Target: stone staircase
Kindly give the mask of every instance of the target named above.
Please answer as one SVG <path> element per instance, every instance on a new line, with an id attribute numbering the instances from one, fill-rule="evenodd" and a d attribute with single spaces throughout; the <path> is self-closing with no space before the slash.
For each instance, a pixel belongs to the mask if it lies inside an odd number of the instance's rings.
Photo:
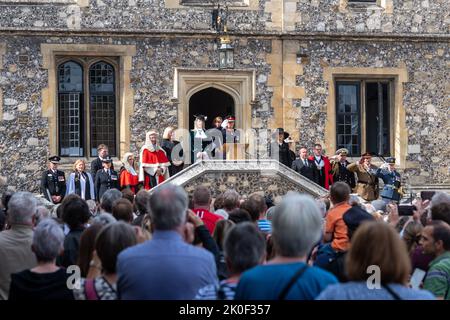
<path id="1" fill-rule="evenodd" d="M 275 160 L 267 159 L 269 160 L 238 160 L 234 161 L 212 160 L 207 160 L 196 163 L 186 168 L 177 174 L 165 181 L 165 183 L 172 183 L 182 186 L 188 193 L 192 193 L 196 186 L 203 185 L 210 187 L 213 198 L 228 189 L 234 189 L 244 198 L 255 192 L 270 196 L 276 201 L 278 200 L 289 191 L 295 191 L 309 194 L 314 197 L 318 197 L 326 195 L 328 191 L 298 173 Z"/>

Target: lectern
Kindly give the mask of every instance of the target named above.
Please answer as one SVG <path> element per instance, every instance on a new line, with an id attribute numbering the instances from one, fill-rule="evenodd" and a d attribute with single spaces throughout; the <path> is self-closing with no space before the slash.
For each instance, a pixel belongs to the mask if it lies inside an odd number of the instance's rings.
<path id="1" fill-rule="evenodd" d="M 250 144 L 238 143 L 225 143 L 223 146 L 223 152 L 226 156 L 226 160 L 245 160 L 246 158 L 246 151 L 249 145 Z"/>

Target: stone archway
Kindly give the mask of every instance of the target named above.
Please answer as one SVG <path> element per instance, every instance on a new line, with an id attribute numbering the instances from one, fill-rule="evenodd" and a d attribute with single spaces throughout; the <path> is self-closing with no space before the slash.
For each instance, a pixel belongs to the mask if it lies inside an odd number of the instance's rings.
<path id="1" fill-rule="evenodd" d="M 201 114 L 207 116 L 207 120 L 205 124 L 206 129 L 212 128 L 212 122 L 215 117 L 219 116 L 223 118 L 227 115 L 235 115 L 235 102 L 233 97 L 229 94 L 221 90 L 214 87 L 209 87 L 196 92 L 189 98 L 189 128 L 193 128 L 194 120 L 194 115 Z"/>
<path id="2" fill-rule="evenodd" d="M 245 131 L 251 128 L 252 119 L 251 118 L 251 105 L 255 100 L 255 91 L 256 85 L 255 70 L 220 70 L 200 69 L 176 68 L 174 76 L 174 87 L 173 98 L 174 102 L 178 104 L 178 128 L 189 130 L 189 118 L 191 114 L 189 107 L 189 101 L 192 96 L 198 92 L 208 88 L 214 88 L 224 92 L 232 97 L 234 101 L 234 114 L 236 117 L 236 127 Z"/>

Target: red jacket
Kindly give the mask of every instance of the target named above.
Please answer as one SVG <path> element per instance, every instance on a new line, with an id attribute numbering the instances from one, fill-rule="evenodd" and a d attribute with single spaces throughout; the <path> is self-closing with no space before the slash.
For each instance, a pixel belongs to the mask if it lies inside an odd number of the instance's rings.
<path id="1" fill-rule="evenodd" d="M 212 213 L 207 210 L 203 209 L 193 209 L 194 213 L 199 217 L 200 217 L 209 231 L 211 235 L 213 234 L 217 221 L 221 220 L 224 218 L 216 214 Z"/>
<path id="2" fill-rule="evenodd" d="M 333 177 L 331 173 L 331 165 L 329 160 L 328 157 L 322 155 L 321 157 L 324 162 L 324 167 L 323 167 L 325 175 L 325 184 L 324 188 L 328 190 L 333 183 Z M 312 161 L 315 161 L 315 157 L 314 156 L 310 156 L 308 159 Z"/>

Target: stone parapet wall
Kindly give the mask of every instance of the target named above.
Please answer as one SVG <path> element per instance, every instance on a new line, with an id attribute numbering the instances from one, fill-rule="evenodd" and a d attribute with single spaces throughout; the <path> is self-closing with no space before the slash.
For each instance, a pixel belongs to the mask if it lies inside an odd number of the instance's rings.
<path id="1" fill-rule="evenodd" d="M 238 1 L 245 5 L 230 6 L 228 24 L 230 32 L 311 32 L 324 33 L 328 32 L 354 34 L 360 33 L 385 34 L 448 34 L 450 26 L 450 2 L 446 0 L 378 0 L 373 4 L 353 5 L 347 0 L 258 0 Z M 0 29 L 69 30 L 118 30 L 139 31 L 162 30 L 194 31 L 195 32 L 211 30 L 211 6 L 193 5 L 179 5 L 179 0 L 60 0 L 56 1 L 0 0 Z"/>

